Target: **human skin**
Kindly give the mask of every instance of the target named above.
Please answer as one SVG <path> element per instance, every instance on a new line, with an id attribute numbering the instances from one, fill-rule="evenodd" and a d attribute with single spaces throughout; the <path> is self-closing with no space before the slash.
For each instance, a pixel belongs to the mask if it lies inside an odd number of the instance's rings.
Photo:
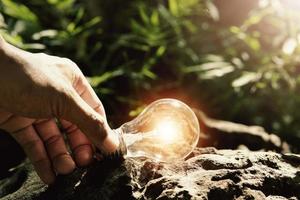
<path id="1" fill-rule="evenodd" d="M 34 166 L 37 173 L 42 180 L 47 184 L 53 183 L 57 174 L 66 174 L 72 172 L 76 166 L 86 166 L 91 162 L 93 157 L 94 147 L 99 148 L 102 152 L 107 153 L 115 151 L 117 147 L 117 143 L 107 123 L 104 109 L 101 102 L 76 64 L 69 59 L 52 56 L 41 53 L 32 53 L 24 51 L 13 46 L 6 42 L 0 35 L 0 129 L 6 130 L 22 147 Z M 60 121 L 66 135 L 72 154 L 69 153 L 62 134 L 56 122 Z"/>

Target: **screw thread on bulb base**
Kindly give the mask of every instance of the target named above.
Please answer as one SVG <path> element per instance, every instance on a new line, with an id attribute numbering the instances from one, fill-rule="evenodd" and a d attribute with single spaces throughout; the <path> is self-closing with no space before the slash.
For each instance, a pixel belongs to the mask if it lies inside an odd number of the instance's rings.
<path id="1" fill-rule="evenodd" d="M 127 149 L 126 144 L 124 140 L 123 135 L 122 127 L 121 127 L 117 129 L 115 129 L 113 130 L 114 134 L 116 134 L 119 141 L 119 145 L 117 151 L 121 153 L 124 156 L 128 155 L 127 154 Z"/>
<path id="2" fill-rule="evenodd" d="M 116 138 L 114 139 L 119 141 L 115 141 L 118 145 L 117 149 L 113 152 L 109 153 L 102 151 L 99 149 L 97 149 L 98 153 L 99 153 L 103 156 L 105 160 L 115 160 L 124 159 L 124 155 L 125 157 L 127 153 L 127 148 L 124 140 L 123 135 L 121 128 L 116 129 L 112 130 L 111 130 L 110 134 L 114 134 L 114 137 L 111 138 Z"/>

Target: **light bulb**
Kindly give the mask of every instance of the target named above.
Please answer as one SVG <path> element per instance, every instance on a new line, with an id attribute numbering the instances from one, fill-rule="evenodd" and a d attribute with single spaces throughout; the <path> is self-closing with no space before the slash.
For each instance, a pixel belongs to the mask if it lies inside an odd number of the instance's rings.
<path id="1" fill-rule="evenodd" d="M 119 128 L 114 130 L 115 133 L 119 135 L 119 147 L 126 158 L 127 157 L 147 157 L 157 161 L 168 162 L 177 161 L 183 159 L 191 153 L 198 143 L 200 129 L 197 118 L 192 110 L 185 104 L 179 100 L 171 99 L 160 99 L 147 106 L 143 112 L 131 121 L 124 124 Z"/>

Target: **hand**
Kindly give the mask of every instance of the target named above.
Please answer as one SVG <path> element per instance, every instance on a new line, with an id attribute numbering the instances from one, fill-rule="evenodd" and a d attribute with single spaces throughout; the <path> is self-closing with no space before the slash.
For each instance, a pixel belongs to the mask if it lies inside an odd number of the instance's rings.
<path id="1" fill-rule="evenodd" d="M 107 134 L 111 131 L 107 124 L 103 106 L 86 79 L 75 63 L 68 59 L 48 55 L 39 53 L 35 54 L 23 51 L 3 41 L 0 44 L 0 128 L 5 130 L 10 133 L 23 148 L 25 152 L 33 164 L 38 174 L 43 181 L 48 184 L 53 183 L 56 173 L 61 174 L 71 173 L 75 167 L 75 163 L 80 166 L 85 166 L 91 162 L 93 154 L 93 148 L 92 143 L 105 152 L 111 152 L 115 150 L 117 146 L 112 134 Z M 60 121 L 62 126 L 65 131 L 71 149 L 74 155 L 74 161 L 68 151 L 62 135 L 57 125 L 56 120 Z"/>

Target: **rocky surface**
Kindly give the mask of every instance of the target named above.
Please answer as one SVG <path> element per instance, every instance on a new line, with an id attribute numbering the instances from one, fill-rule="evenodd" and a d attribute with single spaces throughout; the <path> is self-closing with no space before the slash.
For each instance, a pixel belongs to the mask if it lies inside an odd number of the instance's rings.
<path id="1" fill-rule="evenodd" d="M 76 199 L 80 200 L 105 199 L 110 199 L 114 200 L 123 199 L 206 199 L 213 200 L 240 199 L 300 199 L 300 156 L 295 154 L 281 154 L 270 152 L 251 152 L 247 150 L 217 150 L 213 148 L 197 148 L 187 161 L 180 161 L 170 164 L 159 163 L 146 159 L 140 158 L 124 160 L 120 158 L 106 159 L 102 161 L 96 162 L 88 168 L 84 169 L 78 169 L 71 174 L 66 176 L 60 176 L 54 185 L 48 187 L 41 183 L 38 177 L 32 169 L 30 164 L 25 164 L 20 166 L 13 171 L 11 177 L 0 181 L 1 193 L 0 191 L 1 200 L 26 199 L 62 199 L 67 200 Z"/>
<path id="2" fill-rule="evenodd" d="M 209 117 L 204 113 L 200 110 L 194 109 L 194 111 L 197 116 L 198 117 L 201 129 L 201 137 L 199 141 L 199 146 L 203 147 L 206 146 L 211 146 L 215 147 L 219 149 L 237 149 L 241 147 L 246 148 L 252 150 L 257 150 L 272 151 L 284 153 L 291 152 L 290 145 L 281 139 L 277 135 L 270 133 L 266 132 L 263 127 L 259 126 L 248 126 L 243 124 L 235 123 L 227 121 L 215 119 Z M 297 152 L 300 151 L 298 143 L 296 147 L 293 147 Z"/>

